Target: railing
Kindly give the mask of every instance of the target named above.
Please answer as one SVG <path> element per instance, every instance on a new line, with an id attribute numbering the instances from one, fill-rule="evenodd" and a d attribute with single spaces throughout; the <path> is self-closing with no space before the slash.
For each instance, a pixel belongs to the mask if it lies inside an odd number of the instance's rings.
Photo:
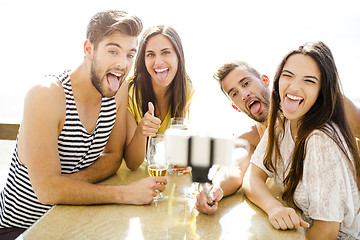
<path id="1" fill-rule="evenodd" d="M 18 131 L 20 125 L 18 124 L 10 124 L 0 123 L 0 139 L 3 140 L 16 140 Z"/>
<path id="2" fill-rule="evenodd" d="M 20 125 L 18 124 L 12 124 L 0 123 L 0 140 L 16 140 L 18 131 Z M 356 140 L 359 151 L 360 153 L 360 139 L 356 138 Z"/>

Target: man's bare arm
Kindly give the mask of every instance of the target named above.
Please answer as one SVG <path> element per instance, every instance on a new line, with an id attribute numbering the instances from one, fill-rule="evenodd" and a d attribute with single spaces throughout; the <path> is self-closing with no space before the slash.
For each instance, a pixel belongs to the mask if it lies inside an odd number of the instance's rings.
<path id="1" fill-rule="evenodd" d="M 219 185 L 222 189 L 225 196 L 231 195 L 237 191 L 241 187 L 245 173 L 249 166 L 251 157 L 255 150 L 260 140 L 260 138 L 255 125 L 250 127 L 249 131 L 244 133 L 238 137 L 238 141 L 235 145 L 236 147 L 234 151 L 234 164 L 231 168 L 227 168 L 223 169 L 223 173 L 218 174 L 213 181 L 213 183 Z"/>
<path id="2" fill-rule="evenodd" d="M 239 140 L 234 151 L 234 163 L 232 167 L 224 166 L 219 166 L 218 170 L 212 168 L 213 173 L 213 177 L 212 181 L 214 186 L 211 192 L 216 203 L 212 206 L 208 206 L 206 198 L 203 191 L 197 196 L 197 201 L 196 206 L 199 211 L 208 214 L 213 214 L 217 210 L 218 206 L 217 202 L 221 200 L 225 196 L 233 194 L 239 190 L 242 185 L 244 176 L 249 166 L 251 157 L 260 139 L 257 130 L 253 125 L 249 131 L 239 136 Z"/>
<path id="3" fill-rule="evenodd" d="M 65 102 L 63 90 L 53 85 L 50 87 L 36 86 L 28 94 L 25 101 L 24 116 L 19 135 L 19 155 L 22 162 L 28 169 L 30 180 L 36 195 L 40 202 L 44 204 L 90 204 L 113 203 L 120 203 L 143 204 L 150 203 L 156 194 L 155 190 L 163 191 L 165 187 L 161 183 L 166 183 L 166 177 L 150 177 L 133 183 L 126 186 L 108 186 L 91 184 L 87 182 L 72 178 L 68 175 L 61 174 L 61 168 L 57 144 L 57 140 L 61 123 L 64 118 L 64 105 L 58 103 Z M 48 109 L 53 109 L 50 115 Z"/>

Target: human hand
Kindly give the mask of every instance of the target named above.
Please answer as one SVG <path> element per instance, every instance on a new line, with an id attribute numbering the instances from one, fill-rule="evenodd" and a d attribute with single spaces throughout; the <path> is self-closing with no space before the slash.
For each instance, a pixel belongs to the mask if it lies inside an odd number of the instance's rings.
<path id="1" fill-rule="evenodd" d="M 177 174 L 186 174 L 191 173 L 191 168 L 190 168 L 186 165 L 179 165 L 173 164 L 172 167 L 172 171 L 174 171 L 176 175 Z"/>
<path id="2" fill-rule="evenodd" d="M 141 134 L 147 137 L 148 136 L 155 136 L 159 129 L 161 124 L 161 120 L 158 118 L 154 116 L 154 104 L 153 106 L 152 102 L 148 102 L 148 110 L 145 114 L 144 116 L 141 120 L 138 125 L 138 129 L 140 130 Z"/>
<path id="3" fill-rule="evenodd" d="M 280 229 L 284 230 L 289 229 L 293 229 L 293 228 L 297 229 L 300 227 L 308 228 L 309 224 L 303 220 L 300 216 L 298 216 L 293 208 L 281 206 L 279 206 L 274 208 L 267 214 L 271 223 L 276 229 Z"/>
<path id="4" fill-rule="evenodd" d="M 213 200 L 213 204 L 211 207 L 208 203 L 208 200 L 204 191 L 204 190 L 199 193 L 196 198 L 196 207 L 198 211 L 209 215 L 213 214 L 218 208 L 218 203 L 223 197 L 223 190 L 218 186 L 214 186 L 211 188 L 210 195 Z"/>
<path id="5" fill-rule="evenodd" d="M 164 192 L 165 188 L 166 183 L 167 185 L 167 181 L 166 177 L 148 177 L 143 179 L 142 179 L 132 183 L 126 186 L 126 190 L 124 194 L 124 203 L 133 204 L 137 205 L 148 204 L 152 202 L 154 197 L 157 195 L 156 191 Z"/>

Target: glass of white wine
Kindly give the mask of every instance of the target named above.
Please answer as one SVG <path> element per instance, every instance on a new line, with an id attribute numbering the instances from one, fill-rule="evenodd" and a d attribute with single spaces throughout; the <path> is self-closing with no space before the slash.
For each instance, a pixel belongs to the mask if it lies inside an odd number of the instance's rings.
<path id="1" fill-rule="evenodd" d="M 149 138 L 148 143 L 146 155 L 147 162 L 149 175 L 152 176 L 165 176 L 167 172 L 168 168 L 168 163 L 166 160 L 165 156 L 165 152 L 164 135 L 160 134 L 158 134 L 154 137 Z M 158 195 L 154 197 L 154 201 L 159 201 L 166 200 L 168 197 L 164 195 L 160 192 L 156 190 Z"/>

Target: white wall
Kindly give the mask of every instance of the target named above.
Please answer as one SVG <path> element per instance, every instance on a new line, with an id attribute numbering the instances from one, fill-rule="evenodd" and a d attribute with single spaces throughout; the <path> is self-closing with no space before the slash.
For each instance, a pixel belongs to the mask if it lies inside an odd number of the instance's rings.
<path id="1" fill-rule="evenodd" d="M 115 8 L 125 10 L 138 16 L 142 19 L 145 28 L 157 24 L 170 24 L 179 32 L 183 42 L 188 72 L 196 89 L 196 93 L 192 106 L 191 117 L 195 123 L 200 123 L 206 128 L 213 128 L 222 131 L 235 131 L 234 125 L 241 126 L 250 122 L 243 115 L 235 112 L 220 91 L 219 87 L 212 76 L 218 67 L 225 62 L 236 59 L 247 61 L 261 72 L 272 78 L 276 68 L 282 57 L 293 47 L 310 40 L 321 40 L 330 47 L 336 60 L 345 93 L 354 100 L 359 99 L 360 79 L 357 71 L 360 67 L 360 9 L 354 1 L 270 1 L 266 0 L 232 1 L 203 1 L 197 0 L 187 1 L 155 1 L 118 0 L 104 1 L 67 0 L 57 1 L 9 1 L 1 0 L 0 5 L 0 122 L 21 122 L 23 100 L 27 89 L 38 80 L 41 76 L 68 68 L 73 69 L 82 61 L 86 27 L 90 18 L 98 11 Z"/>

